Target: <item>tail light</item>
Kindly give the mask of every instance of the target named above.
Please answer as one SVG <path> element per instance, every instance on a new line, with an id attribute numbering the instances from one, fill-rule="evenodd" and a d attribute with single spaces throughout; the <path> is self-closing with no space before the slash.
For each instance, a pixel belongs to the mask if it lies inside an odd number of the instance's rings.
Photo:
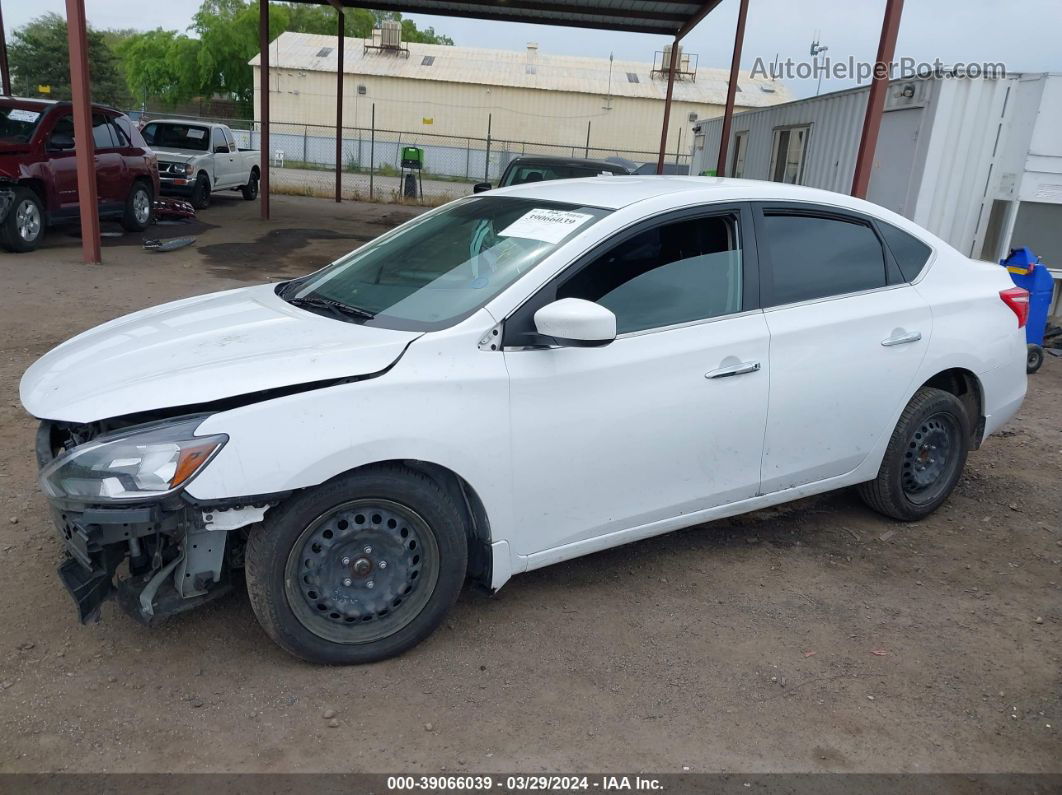
<path id="1" fill-rule="evenodd" d="M 1028 319 L 1029 309 L 1029 292 L 1023 288 L 1017 287 L 1013 287 L 999 292 L 1000 299 L 1014 312 L 1018 319 L 1018 328 L 1024 328 Z"/>

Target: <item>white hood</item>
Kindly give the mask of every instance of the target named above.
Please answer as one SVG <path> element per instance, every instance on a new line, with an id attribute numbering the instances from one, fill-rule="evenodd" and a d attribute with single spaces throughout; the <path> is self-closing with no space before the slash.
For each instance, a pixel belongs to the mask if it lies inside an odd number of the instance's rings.
<path id="1" fill-rule="evenodd" d="M 165 149 L 153 148 L 152 150 L 160 161 L 165 162 L 187 163 L 191 162 L 197 158 L 210 154 L 210 152 L 197 150 Z"/>
<path id="2" fill-rule="evenodd" d="M 27 411 L 39 418 L 75 422 L 87 422 L 160 408 L 190 405 L 276 388 L 330 379 L 370 374 L 387 368 L 420 333 L 377 329 L 320 316 L 286 303 L 275 294 L 275 285 L 261 285 L 187 299 L 140 311 L 89 330 L 50 351 L 27 370 L 20 383 L 20 398 Z"/>

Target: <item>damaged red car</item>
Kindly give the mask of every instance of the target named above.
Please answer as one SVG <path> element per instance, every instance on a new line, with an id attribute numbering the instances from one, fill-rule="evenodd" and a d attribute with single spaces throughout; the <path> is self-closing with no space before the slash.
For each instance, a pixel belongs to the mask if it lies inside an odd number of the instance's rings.
<path id="1" fill-rule="evenodd" d="M 43 100 L 0 97 L 0 244 L 6 251 L 23 252 L 38 248 L 47 227 L 76 221 L 79 213 L 75 138 L 71 103 Z M 128 117 L 116 110 L 97 105 L 92 105 L 92 136 L 100 217 L 119 221 L 127 231 L 143 231 L 151 222 L 153 201 L 159 193 L 157 158 Z"/>

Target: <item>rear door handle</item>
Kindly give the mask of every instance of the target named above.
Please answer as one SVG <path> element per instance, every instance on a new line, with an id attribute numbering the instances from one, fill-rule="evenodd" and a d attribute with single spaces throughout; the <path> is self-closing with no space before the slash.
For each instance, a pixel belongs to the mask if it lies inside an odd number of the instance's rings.
<path id="1" fill-rule="evenodd" d="M 727 366 L 710 371 L 704 375 L 706 378 L 711 379 L 727 377 L 759 371 L 761 366 L 759 362 L 753 362 L 749 361 Z"/>
<path id="2" fill-rule="evenodd" d="M 889 337 L 881 342 L 882 346 L 888 347 L 920 341 L 922 337 L 921 333 L 916 331 L 898 336 Z"/>

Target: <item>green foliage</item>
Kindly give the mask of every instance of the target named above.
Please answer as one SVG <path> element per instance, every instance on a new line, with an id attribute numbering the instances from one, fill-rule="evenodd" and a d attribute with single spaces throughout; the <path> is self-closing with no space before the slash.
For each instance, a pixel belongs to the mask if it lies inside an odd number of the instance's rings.
<path id="1" fill-rule="evenodd" d="M 141 33 L 131 29 L 88 32 L 93 100 L 123 107 L 142 104 L 147 99 L 171 107 L 197 97 L 230 96 L 250 111 L 254 99 L 253 72 L 248 63 L 259 51 L 259 22 L 257 0 L 203 0 L 190 28 L 195 37 L 159 28 Z M 14 32 L 9 50 L 15 92 L 25 96 L 36 96 L 39 83 L 52 85 L 52 98 L 69 99 L 70 90 L 65 19 L 55 14 L 45 14 Z M 272 42 L 284 31 L 334 35 L 337 28 L 336 12 L 330 6 L 283 3 L 269 4 L 269 37 Z M 421 30 L 398 13 L 349 8 L 344 13 L 344 35 L 354 38 L 368 38 L 383 19 L 400 19 L 405 41 L 453 45 L 453 40 L 430 29 Z"/>
<path id="2" fill-rule="evenodd" d="M 197 66 L 200 43 L 182 34 L 159 28 L 155 30 L 130 35 L 117 43 L 116 50 L 121 60 L 127 84 L 133 96 L 144 102 L 150 97 L 170 107 L 198 96 L 200 88 L 199 74 Z"/>
<path id="3" fill-rule="evenodd" d="M 66 19 L 54 13 L 48 13 L 35 19 L 13 32 L 9 48 L 9 60 L 12 72 L 12 88 L 15 94 L 26 96 L 42 96 L 61 100 L 71 98 Z M 128 102 L 130 98 L 122 77 L 117 56 L 107 42 L 107 34 L 90 27 L 87 32 L 92 98 L 99 103 L 121 106 Z M 42 95 L 37 89 L 39 85 L 51 85 L 51 93 Z M 112 32 L 112 39 L 121 37 L 123 32 Z"/>

